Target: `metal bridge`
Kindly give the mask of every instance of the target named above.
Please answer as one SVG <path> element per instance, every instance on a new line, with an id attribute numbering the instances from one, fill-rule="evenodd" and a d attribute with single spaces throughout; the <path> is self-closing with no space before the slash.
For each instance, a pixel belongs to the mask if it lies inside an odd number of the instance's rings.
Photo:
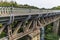
<path id="1" fill-rule="evenodd" d="M 60 10 L 44 10 L 36 9 L 32 9 L 18 8 L 4 7 L 0 7 L 0 22 L 2 25 L 2 27 L 0 29 L 0 34 L 4 31 L 5 32 L 7 36 L 3 38 L 0 39 L 1 40 L 6 40 L 4 39 L 11 40 L 17 40 L 23 37 L 28 35 L 30 37 L 27 37 L 27 40 L 29 39 L 30 40 L 44 40 L 44 27 L 49 24 L 54 23 L 55 24 L 53 30 L 54 30 L 53 33 L 54 31 L 57 35 L 58 31 L 57 33 L 59 26 L 60 12 Z M 14 26 L 10 26 L 14 23 L 15 23 Z M 40 34 L 42 32 L 41 36 L 40 38 Z M 42 30 L 42 31 L 41 32 L 41 30 Z"/>

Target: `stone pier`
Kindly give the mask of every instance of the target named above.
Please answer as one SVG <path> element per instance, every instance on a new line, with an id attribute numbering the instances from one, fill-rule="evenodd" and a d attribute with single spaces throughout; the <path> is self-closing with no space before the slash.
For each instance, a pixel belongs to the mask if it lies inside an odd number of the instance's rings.
<path id="1" fill-rule="evenodd" d="M 54 22 L 53 25 L 53 32 L 56 34 L 58 34 L 59 24 L 59 20 L 58 20 Z"/>

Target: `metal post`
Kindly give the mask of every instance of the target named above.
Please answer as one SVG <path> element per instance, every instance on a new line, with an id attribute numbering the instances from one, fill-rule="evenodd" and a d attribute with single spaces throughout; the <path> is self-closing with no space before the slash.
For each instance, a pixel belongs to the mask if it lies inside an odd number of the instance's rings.
<path id="1" fill-rule="evenodd" d="M 14 22 L 14 18 L 13 11 L 13 4 L 10 9 L 11 10 L 10 13 L 10 23 Z M 12 1 L 14 0 L 10 0 Z"/>
<path id="2" fill-rule="evenodd" d="M 29 13 L 31 13 L 31 9 L 29 9 Z"/>

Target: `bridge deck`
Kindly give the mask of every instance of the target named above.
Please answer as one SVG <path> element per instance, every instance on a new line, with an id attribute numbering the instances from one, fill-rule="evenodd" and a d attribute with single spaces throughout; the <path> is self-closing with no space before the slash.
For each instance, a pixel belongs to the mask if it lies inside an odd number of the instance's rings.
<path id="1" fill-rule="evenodd" d="M 40 10 L 40 9 L 23 9 L 23 8 L 14 8 L 12 10 L 10 8 L 6 8 L 5 7 L 0 9 L 0 24 L 1 22 L 9 22 L 10 20 L 23 20 L 26 19 L 29 15 L 34 15 L 35 18 L 37 15 L 38 17 L 42 15 L 44 16 L 55 15 L 58 14 L 59 15 L 60 14 L 60 10 Z M 24 16 L 22 17 L 22 16 Z M 44 15 L 45 14 L 45 15 Z M 25 16 L 26 16 L 26 17 Z M 24 17 L 25 17 L 25 18 Z"/>
<path id="2" fill-rule="evenodd" d="M 60 10 L 45 10 L 35 9 L 31 9 L 19 8 L 12 8 L 12 10 L 9 6 L 8 8 L 6 7 L 1 7 L 0 10 L 0 17 L 3 17 L 10 16 L 11 13 L 12 16 L 25 15 L 32 15 L 39 14 L 52 13 L 60 12 Z"/>

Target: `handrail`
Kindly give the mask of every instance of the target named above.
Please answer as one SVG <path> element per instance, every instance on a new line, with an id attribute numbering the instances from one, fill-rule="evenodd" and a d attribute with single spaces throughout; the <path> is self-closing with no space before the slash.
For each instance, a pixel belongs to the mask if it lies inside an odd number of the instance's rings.
<path id="1" fill-rule="evenodd" d="M 22 14 L 29 13 L 36 13 L 34 14 L 41 13 L 45 13 L 56 12 L 60 12 L 60 10 L 46 10 L 36 9 L 32 9 L 20 8 L 16 8 L 12 7 L 14 8 L 8 7 L 0 7 L 0 15 L 7 14 L 17 14 L 24 13 Z"/>

